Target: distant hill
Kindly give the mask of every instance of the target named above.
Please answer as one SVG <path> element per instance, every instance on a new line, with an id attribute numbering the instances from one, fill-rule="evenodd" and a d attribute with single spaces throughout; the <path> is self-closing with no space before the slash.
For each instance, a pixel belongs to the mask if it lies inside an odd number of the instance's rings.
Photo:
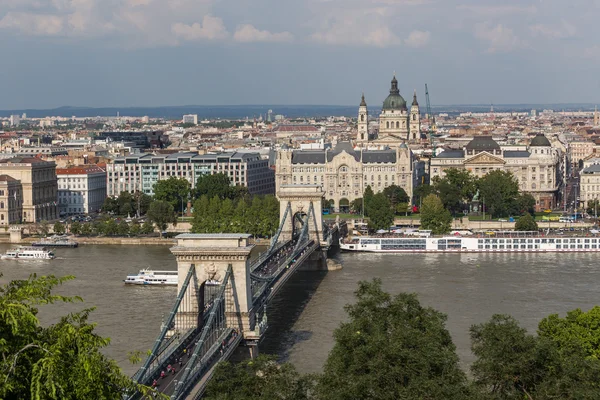
<path id="1" fill-rule="evenodd" d="M 322 105 L 268 105 L 198 106 L 191 105 L 187 106 L 133 107 L 108 107 L 100 108 L 67 106 L 51 109 L 0 110 L 0 117 L 7 117 L 13 114 L 21 115 L 25 112 L 29 118 L 40 118 L 49 116 L 76 117 L 116 116 L 118 112 L 122 116 L 147 116 L 154 118 L 181 119 L 183 114 L 197 114 L 200 119 L 209 118 L 236 119 L 257 117 L 261 115 L 265 116 L 269 109 L 273 110 L 273 115 L 281 114 L 291 118 L 333 116 L 331 115 L 355 117 L 358 110 L 358 105 L 350 106 Z M 594 105 L 590 104 L 494 104 L 495 112 L 542 110 L 547 109 L 571 111 L 590 111 L 594 109 Z M 482 112 L 490 110 L 490 104 L 485 105 L 447 105 L 433 106 L 433 111 L 437 113 L 442 112 L 453 114 L 464 112 Z M 425 113 L 425 107 L 421 104 L 421 112 Z M 379 107 L 370 107 L 372 111 Z"/>

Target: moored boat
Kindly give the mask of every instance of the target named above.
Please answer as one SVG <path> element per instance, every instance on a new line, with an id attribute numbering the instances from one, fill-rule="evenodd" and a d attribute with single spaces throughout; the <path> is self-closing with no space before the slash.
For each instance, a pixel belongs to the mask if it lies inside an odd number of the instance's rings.
<path id="1" fill-rule="evenodd" d="M 178 285 L 178 271 L 155 271 L 148 269 L 141 269 L 137 275 L 128 275 L 124 281 L 125 284 L 134 285 L 151 285 L 174 286 Z"/>
<path id="2" fill-rule="evenodd" d="M 390 253 L 399 253 L 474 252 L 596 252 L 600 251 L 600 237 L 562 237 L 542 236 L 516 237 L 459 237 L 455 236 L 441 237 L 375 237 L 357 236 L 346 240 L 340 239 L 340 248 L 344 251 Z"/>
<path id="3" fill-rule="evenodd" d="M 0 257 L 1 259 L 24 260 L 41 260 L 54 259 L 55 257 L 54 253 L 44 248 L 35 247 L 21 246 L 21 247 L 9 250 L 4 254 Z"/>
<path id="4" fill-rule="evenodd" d="M 32 243 L 32 246 L 37 247 L 66 247 L 73 248 L 78 247 L 78 242 L 68 238 L 67 236 L 54 235 L 48 238 L 44 238 L 37 242 Z"/>

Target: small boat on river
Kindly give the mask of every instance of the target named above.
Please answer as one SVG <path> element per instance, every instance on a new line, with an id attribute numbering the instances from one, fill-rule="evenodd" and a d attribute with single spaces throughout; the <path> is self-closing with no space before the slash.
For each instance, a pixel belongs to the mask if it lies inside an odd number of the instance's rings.
<path id="1" fill-rule="evenodd" d="M 63 247 L 74 248 L 78 247 L 78 242 L 68 238 L 66 235 L 55 235 L 50 237 L 41 239 L 40 241 L 32 243 L 32 246 L 39 247 Z"/>
<path id="2" fill-rule="evenodd" d="M 128 275 L 124 281 L 125 284 L 132 285 L 150 285 L 173 286 L 177 286 L 178 282 L 178 271 L 155 271 L 148 269 L 141 269 L 137 275 Z"/>
<path id="3" fill-rule="evenodd" d="M 35 247 L 21 246 L 21 247 L 9 250 L 4 254 L 0 257 L 1 259 L 16 260 L 43 260 L 54 259 L 55 257 L 54 253 L 44 248 Z"/>

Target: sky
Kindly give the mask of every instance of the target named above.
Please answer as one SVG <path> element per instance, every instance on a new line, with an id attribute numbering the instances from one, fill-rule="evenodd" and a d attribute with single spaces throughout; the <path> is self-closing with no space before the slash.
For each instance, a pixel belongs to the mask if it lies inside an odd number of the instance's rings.
<path id="1" fill-rule="evenodd" d="M 117 107 L 140 106 L 273 104 L 358 105 L 363 91 L 369 106 L 379 109 L 388 92 L 391 79 L 395 71 L 402 95 L 409 100 L 415 90 L 424 105 L 424 86 L 427 82 L 433 105 L 469 104 L 600 103 L 600 0 L 201 0 L 0 0 L 0 109 L 50 108 L 62 106 Z"/>

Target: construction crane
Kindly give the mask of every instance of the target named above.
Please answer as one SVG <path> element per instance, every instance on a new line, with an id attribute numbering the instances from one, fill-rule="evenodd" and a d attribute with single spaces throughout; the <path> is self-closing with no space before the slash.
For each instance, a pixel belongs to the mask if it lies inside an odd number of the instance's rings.
<path id="1" fill-rule="evenodd" d="M 432 158 L 435 157 L 435 147 L 434 140 L 433 136 L 437 131 L 435 120 L 435 117 L 432 112 L 427 84 L 425 84 L 426 105 L 427 109 L 428 121 L 429 127 L 428 132 L 430 143 L 432 147 Z"/>

